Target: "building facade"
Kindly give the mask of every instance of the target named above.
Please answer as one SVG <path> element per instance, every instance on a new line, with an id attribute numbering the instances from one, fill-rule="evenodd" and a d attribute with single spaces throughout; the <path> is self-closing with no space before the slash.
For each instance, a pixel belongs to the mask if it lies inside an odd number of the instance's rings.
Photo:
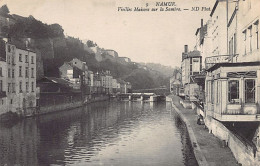
<path id="1" fill-rule="evenodd" d="M 62 66 L 59 67 L 60 75 L 60 77 L 71 82 L 73 86 L 74 89 L 80 89 L 81 87 L 81 85 L 87 85 L 90 86 L 88 84 L 92 82 L 90 80 L 89 82 L 90 76 L 90 75 L 88 72 L 88 68 L 85 62 L 83 62 L 76 58 L 75 58 L 69 62 L 65 62 Z M 81 83 L 82 81 L 82 84 Z"/>
<path id="2" fill-rule="evenodd" d="M 36 110 L 36 53 L 32 51 L 25 48 L 19 48 L 9 42 L 4 42 L 2 39 L 1 44 L 1 49 L 4 44 L 4 52 L 2 49 L 1 53 L 1 60 L 0 75 L 2 71 L 2 76 L 0 80 L 0 85 L 2 89 L 2 94 L 6 93 L 6 97 L 2 98 L 2 105 L 5 110 L 4 112 L 9 112 L 7 111 L 15 112 L 22 116 L 32 115 Z M 5 59 L 4 57 L 5 54 Z"/>

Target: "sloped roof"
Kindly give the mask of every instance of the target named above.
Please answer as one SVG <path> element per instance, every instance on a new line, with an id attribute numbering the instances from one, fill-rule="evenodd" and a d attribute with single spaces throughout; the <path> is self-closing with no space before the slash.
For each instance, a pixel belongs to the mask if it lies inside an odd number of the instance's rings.
<path id="1" fill-rule="evenodd" d="M 44 82 L 44 80 L 46 80 L 52 83 L 58 84 L 66 86 L 70 86 L 72 84 L 70 82 L 66 80 L 61 78 L 51 77 L 45 77 L 43 78 L 36 82 L 39 82 L 37 83 Z"/>

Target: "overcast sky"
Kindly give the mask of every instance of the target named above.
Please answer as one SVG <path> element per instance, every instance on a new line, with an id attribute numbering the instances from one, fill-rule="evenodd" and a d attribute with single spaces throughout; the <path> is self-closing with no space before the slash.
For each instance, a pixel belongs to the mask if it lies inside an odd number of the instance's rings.
<path id="1" fill-rule="evenodd" d="M 97 43 L 100 47 L 108 49 L 113 49 L 117 51 L 119 55 L 131 58 L 134 62 L 149 62 L 160 63 L 164 65 L 175 66 L 180 66 L 182 50 L 185 44 L 189 44 L 189 49 L 193 48 L 195 44 L 195 34 L 196 30 L 200 25 L 200 20 L 202 17 L 206 21 L 209 17 L 210 11 L 193 12 L 190 7 L 213 7 L 215 0 L 184 0 L 166 1 L 169 2 L 176 2 L 176 7 L 191 9 L 180 12 L 122 12 L 118 12 L 118 7 L 145 7 L 147 2 L 150 7 L 156 7 L 154 2 L 162 2 L 164 1 L 146 0 L 59 0 L 0 0 L 0 5 L 7 4 L 11 14 L 16 14 L 24 16 L 31 15 L 45 23 L 51 24 L 56 23 L 61 25 L 67 35 L 77 37 L 83 40 L 88 39 L 92 40 Z"/>

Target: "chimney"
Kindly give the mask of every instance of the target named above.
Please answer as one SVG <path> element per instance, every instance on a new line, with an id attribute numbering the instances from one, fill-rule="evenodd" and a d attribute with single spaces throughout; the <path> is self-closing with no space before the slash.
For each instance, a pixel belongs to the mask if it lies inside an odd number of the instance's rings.
<path id="1" fill-rule="evenodd" d="M 201 29 L 203 26 L 203 19 L 201 19 Z"/>
<path id="2" fill-rule="evenodd" d="M 188 45 L 184 45 L 184 53 L 188 53 Z"/>

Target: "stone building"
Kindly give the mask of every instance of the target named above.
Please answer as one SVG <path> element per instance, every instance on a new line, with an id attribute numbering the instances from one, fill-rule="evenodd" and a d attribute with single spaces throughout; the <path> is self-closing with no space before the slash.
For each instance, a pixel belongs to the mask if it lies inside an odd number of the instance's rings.
<path id="1" fill-rule="evenodd" d="M 196 92 L 199 91 L 199 85 L 195 82 L 194 77 L 195 76 L 200 74 L 202 70 L 202 58 L 199 51 L 196 51 L 196 50 L 188 52 L 188 46 L 186 45 L 185 44 L 184 51 L 182 54 L 182 64 L 181 62 L 182 77 L 181 82 L 182 80 L 182 85 L 184 88 L 184 92 L 186 97 L 191 100 L 196 100 Z"/>
<path id="2" fill-rule="evenodd" d="M 27 116 L 28 115 L 33 114 L 36 108 L 36 53 L 26 48 L 26 46 L 23 48 L 19 48 L 10 42 L 6 42 L 2 40 L 1 43 L 1 47 L 2 49 L 4 44 L 5 49 L 1 51 L 1 62 L 0 73 L 2 67 L 2 74 L 3 76 L 0 83 L 2 82 L 2 89 L 3 93 L 6 93 L 6 98 L 2 100 L 6 108 L 6 111 L 10 111 L 15 112 L 23 116 Z"/>
<path id="3" fill-rule="evenodd" d="M 243 165 L 259 165 L 259 143 L 259 135 L 260 127 L 254 128 L 248 127 L 253 124 L 257 124 L 260 120 L 260 109 L 259 105 L 260 101 L 260 63 L 259 40 L 259 17 L 260 13 L 259 9 L 260 1 L 256 0 L 223 1 L 219 0 L 215 4 L 210 17 L 214 17 L 214 12 L 218 11 L 223 12 L 223 23 L 219 24 L 217 29 L 224 29 L 226 32 L 222 40 L 218 41 L 219 48 L 222 48 L 223 53 L 219 53 L 213 47 L 212 51 L 213 55 L 206 58 L 205 62 L 206 70 L 205 92 L 204 117 L 206 126 L 218 137 L 227 142 L 237 161 Z M 244 126 L 248 131 L 250 128 L 254 139 L 246 140 L 253 143 L 249 145 L 239 139 L 235 141 L 231 140 L 235 137 L 227 130 L 224 130 L 225 126 L 223 124 L 228 125 L 232 124 L 233 128 L 239 125 Z M 209 30 L 212 32 L 216 32 L 216 26 L 211 26 Z M 255 150 L 250 151 L 253 147 Z M 214 34 L 212 37 L 214 41 Z"/>
<path id="4" fill-rule="evenodd" d="M 88 68 L 85 62 L 83 62 L 76 58 L 75 58 L 69 62 L 66 62 L 61 66 L 59 68 L 60 73 L 60 77 L 69 81 L 73 84 L 73 88 L 76 89 L 80 89 L 81 85 L 81 77 L 84 77 L 83 80 L 82 79 L 84 85 L 88 85 L 89 81 L 89 77 Z"/>
<path id="5" fill-rule="evenodd" d="M 225 10 L 229 13 L 225 17 L 228 21 L 219 28 L 223 28 L 227 27 L 227 31 L 226 38 L 228 41 L 227 49 L 229 54 L 224 58 L 220 55 L 209 57 L 206 63 L 210 60 L 213 62 L 207 70 L 205 91 L 206 89 L 206 110 L 213 115 L 212 116 L 221 121 L 260 121 L 255 115 L 260 114 L 258 106 L 260 97 L 259 93 L 260 61 L 260 56 L 258 39 L 259 37 L 258 31 L 259 17 L 260 13 L 256 6 L 260 6 L 260 2 L 256 0 L 248 0 L 244 1 L 240 1 L 224 3 L 227 8 Z M 218 0 L 215 5 L 216 7 L 216 12 L 218 9 Z M 224 48 L 225 44 L 220 42 L 219 44 Z M 217 57 L 220 61 L 215 60 Z M 221 57 L 224 61 L 221 61 Z"/>

